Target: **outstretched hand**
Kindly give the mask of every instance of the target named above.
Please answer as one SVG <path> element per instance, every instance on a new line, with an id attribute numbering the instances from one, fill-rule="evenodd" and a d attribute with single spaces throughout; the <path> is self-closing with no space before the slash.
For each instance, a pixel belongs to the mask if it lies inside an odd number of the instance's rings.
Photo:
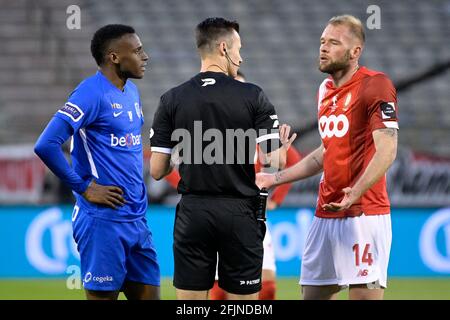
<path id="1" fill-rule="evenodd" d="M 280 127 L 279 131 L 280 139 L 281 142 L 283 147 L 287 150 L 288 150 L 295 139 L 296 139 L 297 135 L 296 133 L 293 133 L 291 137 L 289 139 L 290 130 L 291 132 L 291 128 L 290 126 L 286 124 L 282 124 Z"/>
<path id="2" fill-rule="evenodd" d="M 331 211 L 335 212 L 345 210 L 351 207 L 351 205 L 360 197 L 356 195 L 352 188 L 348 187 L 345 188 L 341 190 L 345 193 L 344 197 L 340 203 L 332 202 L 328 204 L 323 204 L 322 208 L 327 211 Z"/>

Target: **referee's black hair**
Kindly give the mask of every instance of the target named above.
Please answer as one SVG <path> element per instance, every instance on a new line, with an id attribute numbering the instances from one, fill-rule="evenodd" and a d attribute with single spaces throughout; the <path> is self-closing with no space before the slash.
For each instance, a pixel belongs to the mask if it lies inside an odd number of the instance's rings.
<path id="1" fill-rule="evenodd" d="M 132 27 L 127 25 L 117 24 L 110 24 L 102 27 L 96 31 L 91 41 L 91 53 L 95 60 L 98 66 L 103 65 L 106 51 L 111 41 L 119 38 L 126 34 L 134 34 L 136 30 Z"/>
<path id="2" fill-rule="evenodd" d="M 239 24 L 235 21 L 230 21 L 220 17 L 215 17 L 211 18 L 208 18 L 198 24 L 196 28 L 196 40 L 197 48 L 203 50 L 207 46 L 211 49 L 217 40 L 221 37 L 226 35 L 234 30 L 239 34 Z"/>

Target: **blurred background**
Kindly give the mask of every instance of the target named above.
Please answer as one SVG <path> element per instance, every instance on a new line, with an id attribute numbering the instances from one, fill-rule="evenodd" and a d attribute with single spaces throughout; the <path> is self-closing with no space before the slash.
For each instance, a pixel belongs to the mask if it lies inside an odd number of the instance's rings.
<path id="1" fill-rule="evenodd" d="M 140 88 L 146 124 L 142 136 L 147 137 L 160 96 L 169 89 L 189 79 L 199 71 L 200 63 L 195 46 L 194 27 L 209 16 L 220 16 L 238 21 L 241 27 L 243 70 L 248 81 L 261 86 L 275 106 L 281 122 L 290 123 L 299 136 L 293 145 L 304 156 L 321 142 L 317 131 L 316 94 L 324 75 L 317 70 L 319 38 L 328 20 L 338 14 L 352 14 L 361 19 L 366 28 L 366 44 L 360 64 L 387 73 L 397 87 L 400 124 L 398 158 L 388 173 L 388 187 L 392 205 L 393 241 L 389 271 L 392 286 L 386 291 L 386 298 L 406 299 L 425 298 L 450 300 L 450 71 L 450 0 L 413 1 L 307 0 L 214 0 L 113 0 L 105 1 L 83 0 L 0 0 L 0 197 L 0 299 L 47 299 L 84 298 L 77 279 L 79 259 L 71 237 L 72 195 L 33 153 L 33 144 L 47 123 L 82 79 L 94 73 L 97 68 L 89 49 L 93 33 L 101 26 L 111 23 L 129 24 L 135 28 L 150 58 L 145 78 L 135 82 Z M 299 298 L 297 281 L 304 240 L 314 212 L 319 176 L 293 185 L 282 206 L 269 214 L 269 225 L 273 234 L 279 284 L 278 297 L 283 300 Z M 146 172 L 150 204 L 148 212 L 149 225 L 153 229 L 164 278 L 163 298 L 174 298 L 170 281 L 173 271 L 171 249 L 174 208 L 179 196 L 167 181 L 154 181 L 148 175 L 149 141 L 144 137 Z"/>

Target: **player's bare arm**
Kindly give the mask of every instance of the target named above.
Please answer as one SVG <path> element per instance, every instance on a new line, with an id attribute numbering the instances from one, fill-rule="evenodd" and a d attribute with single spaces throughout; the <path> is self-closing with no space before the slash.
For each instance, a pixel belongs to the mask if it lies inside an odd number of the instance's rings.
<path id="1" fill-rule="evenodd" d="M 157 152 L 152 152 L 152 155 L 150 161 L 150 171 L 151 175 L 155 180 L 159 180 L 163 178 L 169 174 L 172 170 L 173 169 L 173 165 L 171 163 L 171 156 L 172 155 L 163 153 Z"/>
<path id="2" fill-rule="evenodd" d="M 256 174 L 256 183 L 259 188 L 269 188 L 273 186 L 280 185 L 286 183 L 290 183 L 299 180 L 304 179 L 317 174 L 323 170 L 323 156 L 324 148 L 322 143 L 320 147 L 319 147 L 304 158 L 299 162 L 293 166 L 278 172 L 274 174 L 260 173 Z"/>
<path id="3" fill-rule="evenodd" d="M 119 187 L 113 186 L 106 186 L 97 184 L 93 179 L 92 181 L 86 190 L 83 194 L 83 197 L 90 202 L 96 204 L 105 205 L 114 209 L 118 206 L 122 206 L 127 202 L 123 197 L 123 191 Z"/>
<path id="4" fill-rule="evenodd" d="M 373 137 L 376 151 L 372 159 L 363 174 L 353 187 L 349 187 L 342 189 L 345 194 L 343 200 L 339 203 L 330 203 L 323 206 L 324 210 L 335 211 L 339 211 L 347 209 L 369 189 L 385 174 L 396 158 L 397 150 L 397 144 L 398 130 L 393 128 L 385 128 L 373 131 L 372 135 Z"/>
<path id="5" fill-rule="evenodd" d="M 286 124 L 281 124 L 279 131 L 280 139 L 282 146 L 276 150 L 272 151 L 271 153 L 265 154 L 261 151 L 259 155 L 260 159 L 263 159 L 263 163 L 266 163 L 270 165 L 270 167 L 278 169 L 282 169 L 286 166 L 287 152 L 294 140 L 296 139 L 297 135 L 296 133 L 293 133 L 291 137 L 289 137 L 291 131 L 291 127 Z"/>

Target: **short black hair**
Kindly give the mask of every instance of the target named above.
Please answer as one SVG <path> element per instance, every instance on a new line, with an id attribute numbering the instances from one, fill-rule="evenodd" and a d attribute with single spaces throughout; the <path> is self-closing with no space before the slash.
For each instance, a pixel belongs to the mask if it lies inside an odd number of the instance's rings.
<path id="1" fill-rule="evenodd" d="M 211 50 L 211 45 L 221 37 L 235 30 L 239 34 L 239 24 L 235 21 L 230 21 L 220 17 L 214 17 L 212 18 L 208 18 L 198 24 L 196 28 L 196 43 L 198 49 L 204 49 L 207 45 Z"/>
<path id="2" fill-rule="evenodd" d="M 111 41 L 119 38 L 126 34 L 134 34 L 136 30 L 132 27 L 127 25 L 117 24 L 110 24 L 102 27 L 95 32 L 93 37 L 91 41 L 91 53 L 94 58 L 96 62 L 100 67 L 104 62 L 104 57 L 107 49 Z"/>

